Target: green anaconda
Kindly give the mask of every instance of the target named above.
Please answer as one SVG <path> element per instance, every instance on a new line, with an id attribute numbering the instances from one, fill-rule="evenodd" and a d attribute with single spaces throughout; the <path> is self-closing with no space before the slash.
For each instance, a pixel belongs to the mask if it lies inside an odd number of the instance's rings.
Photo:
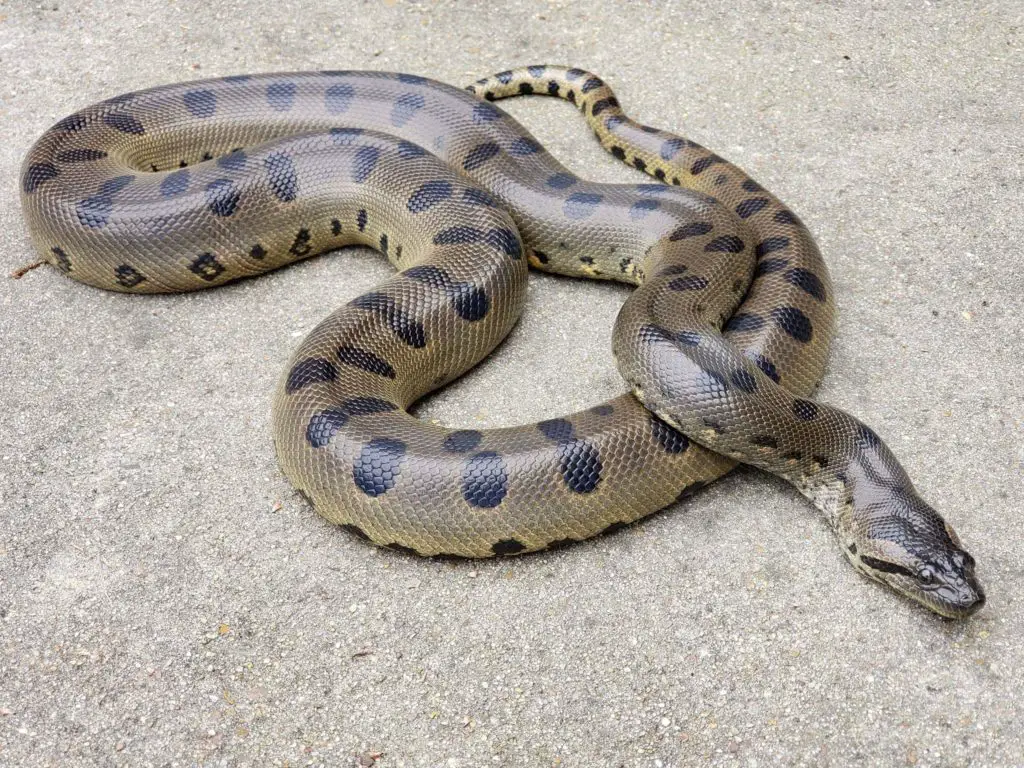
<path id="1" fill-rule="evenodd" d="M 968 616 L 985 601 L 971 559 L 950 527 L 918 494 L 894 456 L 872 430 L 843 412 L 807 398 L 823 374 L 835 313 L 833 287 L 818 250 L 798 217 L 736 166 L 686 138 L 631 121 L 603 80 L 579 69 L 537 66 L 501 72 L 462 90 L 415 75 L 342 71 L 240 76 L 170 85 L 127 94 L 83 109 L 58 122 L 35 143 L 23 165 L 22 202 L 33 239 L 45 259 L 68 276 L 94 286 L 125 292 L 176 292 L 212 287 L 352 243 L 377 248 L 399 271 L 390 280 L 330 314 L 299 344 L 273 399 L 276 453 L 286 474 L 321 515 L 378 544 L 424 555 L 488 556 L 540 550 L 589 537 L 655 512 L 745 461 L 789 480 L 823 510 L 849 560 L 861 571 L 947 617 Z M 451 381 L 486 356 L 507 335 L 523 308 L 528 265 L 547 271 L 636 284 L 614 327 L 613 353 L 633 392 L 584 411 L 526 426 L 489 430 L 451 429 L 417 420 L 406 411 L 420 396 Z M 647 184 L 596 184 L 570 173 L 492 100 L 533 92 L 573 101 L 611 154 L 658 179 Z"/>

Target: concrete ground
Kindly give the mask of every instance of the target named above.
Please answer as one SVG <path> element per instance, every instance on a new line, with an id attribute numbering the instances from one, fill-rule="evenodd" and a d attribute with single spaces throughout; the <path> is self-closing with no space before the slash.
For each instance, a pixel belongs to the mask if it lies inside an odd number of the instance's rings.
<path id="1" fill-rule="evenodd" d="M 1021 45 L 1022 7 L 1016 3 L 584 2 L 411 2 L 64 0 L 0 0 L 1 257 L 5 274 L 34 259 L 17 200 L 18 164 L 33 140 L 51 123 L 83 105 L 130 90 L 190 78 L 286 69 L 363 68 L 409 71 L 460 84 L 511 65 L 548 62 L 586 66 L 612 82 L 628 111 L 647 123 L 676 129 L 743 165 L 805 218 L 830 263 L 841 308 L 839 331 L 821 398 L 861 416 L 889 442 L 927 497 L 952 521 L 977 560 L 990 602 L 975 618 L 958 623 L 939 620 L 854 573 L 819 515 L 783 482 L 749 469 L 626 531 L 550 554 L 481 562 L 426 561 L 375 549 L 319 520 L 276 468 L 268 427 L 270 391 L 298 339 L 332 308 L 378 282 L 390 268 L 370 251 L 351 251 L 217 290 L 188 296 L 130 297 L 89 289 L 47 268 L 0 282 L 3 363 L 0 378 L 0 765 L 759 766 L 1024 766 L 1024 600 L 1024 398 L 1021 387 L 1024 328 Z M 536 275 L 525 319 L 492 361 L 424 404 L 423 415 L 464 426 L 505 425 L 559 415 L 624 391 L 609 354 L 610 327 L 626 289 Z M 599 150 L 570 105 L 536 98 L 507 106 L 572 169 L 603 181 L 640 179 Z"/>

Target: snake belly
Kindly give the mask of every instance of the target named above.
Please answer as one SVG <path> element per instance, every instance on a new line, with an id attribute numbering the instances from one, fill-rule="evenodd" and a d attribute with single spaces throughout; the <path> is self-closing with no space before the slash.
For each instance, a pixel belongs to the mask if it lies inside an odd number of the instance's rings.
<path id="1" fill-rule="evenodd" d="M 372 72 L 291 73 L 234 77 L 164 86 L 103 101 L 60 121 L 33 146 L 22 170 L 22 202 L 34 241 L 45 259 L 70 277 L 102 288 L 128 292 L 174 292 L 215 286 L 345 245 L 364 244 L 383 252 L 400 272 L 381 286 L 351 301 L 322 321 L 297 349 L 273 399 L 274 439 L 281 467 L 322 516 L 378 544 L 425 555 L 488 556 L 538 550 L 593 536 L 656 511 L 730 470 L 737 459 L 764 467 L 795 483 L 824 510 L 854 566 L 945 615 L 964 615 L 983 601 L 970 561 L 950 527 L 919 499 L 902 469 L 874 433 L 845 414 L 806 399 L 822 375 L 835 317 L 832 286 L 816 246 L 797 217 L 738 168 L 687 139 L 629 121 L 603 80 L 581 70 L 539 66 L 502 72 L 463 91 L 418 76 Z M 407 412 L 414 401 L 475 365 L 508 333 L 523 307 L 527 264 L 547 271 L 637 284 L 616 325 L 613 346 L 621 370 L 649 411 L 628 394 L 578 413 L 526 426 L 488 430 L 451 429 L 419 421 Z M 491 100 L 524 93 L 544 93 L 576 102 L 607 149 L 664 184 L 595 184 L 570 173 Z M 925 561 L 934 572 L 926 591 L 920 571 Z"/>

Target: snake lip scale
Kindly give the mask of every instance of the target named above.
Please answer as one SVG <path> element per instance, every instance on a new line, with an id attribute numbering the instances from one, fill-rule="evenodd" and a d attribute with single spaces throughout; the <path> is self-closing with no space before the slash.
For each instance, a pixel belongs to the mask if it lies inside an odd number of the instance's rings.
<path id="1" fill-rule="evenodd" d="M 631 120 L 603 79 L 582 69 L 537 65 L 496 73 L 461 90 L 417 75 L 347 71 L 246 75 L 167 85 L 108 99 L 61 119 L 33 145 L 21 169 L 22 205 L 32 239 L 45 260 L 70 278 L 104 289 L 133 293 L 176 292 L 213 287 L 349 244 L 369 245 L 384 254 L 399 271 L 382 285 L 349 301 L 317 325 L 293 354 L 273 398 L 274 447 L 286 476 L 321 515 L 373 543 L 421 555 L 495 556 L 550 549 L 620 527 L 675 502 L 745 461 L 790 481 L 823 512 L 854 568 L 945 617 L 965 618 L 985 603 L 973 562 L 954 531 L 920 496 L 895 457 L 873 430 L 840 410 L 809 398 L 822 376 L 836 315 L 832 282 L 812 237 L 796 215 L 738 167 L 687 138 Z M 616 319 L 612 352 L 633 393 L 538 424 L 491 430 L 455 429 L 421 422 L 407 412 L 416 399 L 456 378 L 490 353 L 517 321 L 524 303 L 528 268 L 637 285 Z M 596 184 L 569 172 L 493 101 L 529 93 L 557 97 L 576 105 L 605 149 L 658 183 Z"/>

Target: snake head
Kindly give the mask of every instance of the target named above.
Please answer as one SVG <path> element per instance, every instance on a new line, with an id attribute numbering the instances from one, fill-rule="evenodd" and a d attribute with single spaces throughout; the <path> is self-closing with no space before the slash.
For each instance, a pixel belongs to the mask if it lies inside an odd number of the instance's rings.
<path id="1" fill-rule="evenodd" d="M 913 492 L 889 488 L 885 500 L 877 500 L 871 504 L 866 528 L 847 549 L 847 556 L 859 570 L 944 617 L 957 619 L 969 616 L 985 605 L 985 594 L 975 574 L 975 560 L 962 547 L 958 536 L 936 511 Z"/>

